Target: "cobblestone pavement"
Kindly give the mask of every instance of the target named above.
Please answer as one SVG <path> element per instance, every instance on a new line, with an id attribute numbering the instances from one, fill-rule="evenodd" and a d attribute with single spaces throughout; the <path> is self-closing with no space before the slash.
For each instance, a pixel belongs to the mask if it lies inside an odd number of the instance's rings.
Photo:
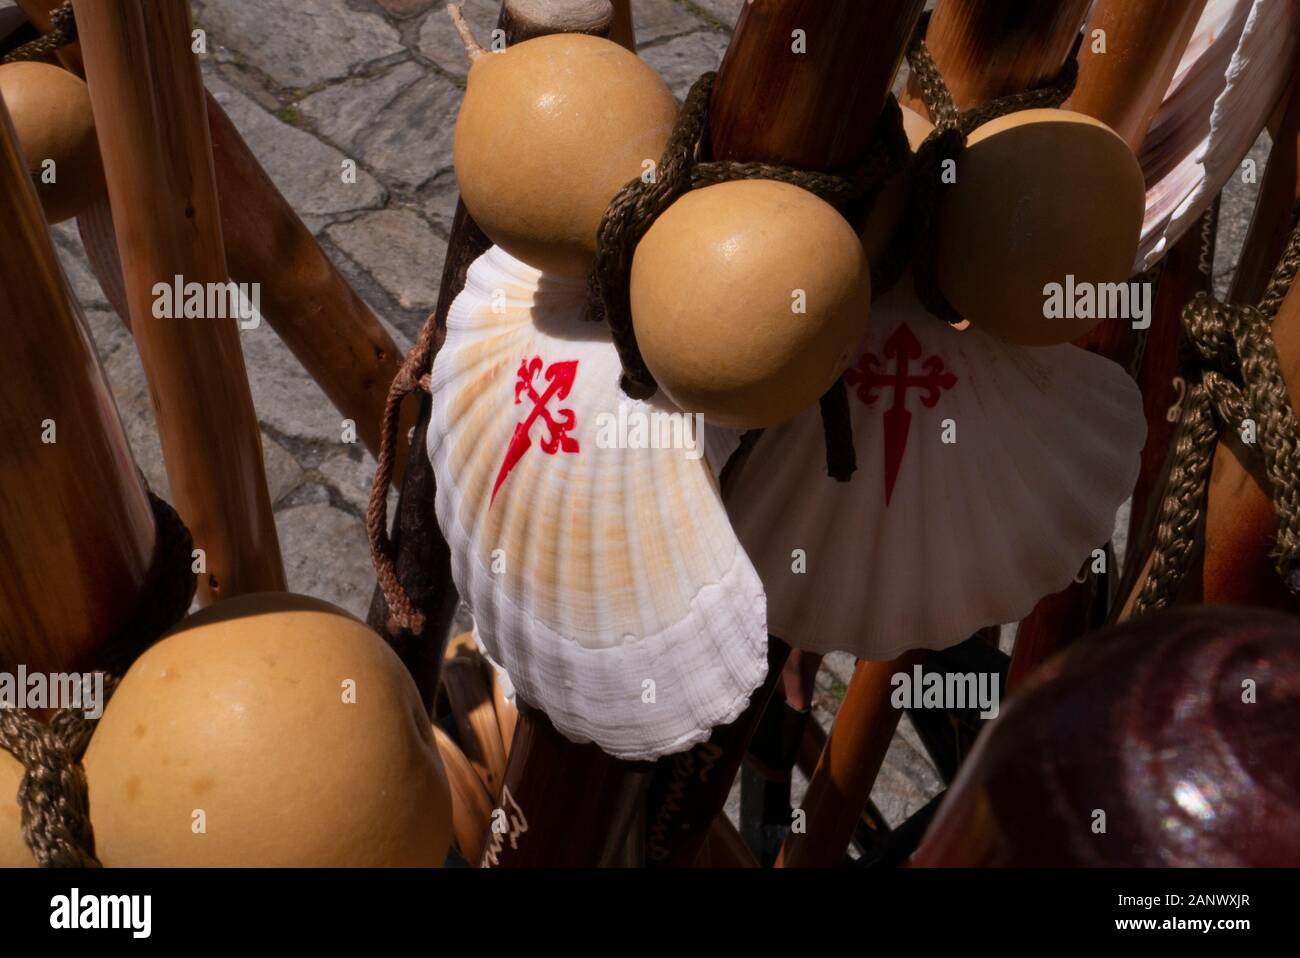
<path id="1" fill-rule="evenodd" d="M 208 51 L 202 60 L 206 82 L 273 179 L 357 290 L 405 349 L 434 305 L 456 196 L 451 154 L 454 117 L 464 89 L 467 60 L 439 0 L 193 0 L 196 22 L 207 31 Z M 240 333 L 262 431 L 268 477 L 291 589 L 330 600 L 363 616 L 374 584 L 362 518 L 375 463 L 358 445 L 340 443 L 340 417 L 267 324 Z M 168 487 L 144 379 L 135 350 L 86 265 L 75 224 L 56 228 L 56 239 L 76 295 L 84 306 L 138 461 L 152 486 L 166 496 Z M 744 0 L 633 0 L 640 52 L 681 97 L 699 73 L 717 67 Z M 924 804 L 942 785 L 905 717 L 872 797 L 894 824 Z M 1255 187 L 1233 183 L 1226 198 L 1218 260 L 1220 281 L 1225 283 L 1245 230 Z M 828 727 L 852 672 L 852 657 L 832 654 L 818 678 L 816 709 L 822 724 Z M 482 38 L 495 23 L 499 0 L 467 0 L 466 16 Z M 356 183 L 343 183 L 339 174 L 344 158 L 356 160 Z M 1253 157 L 1262 163 L 1267 147 L 1262 142 Z"/>

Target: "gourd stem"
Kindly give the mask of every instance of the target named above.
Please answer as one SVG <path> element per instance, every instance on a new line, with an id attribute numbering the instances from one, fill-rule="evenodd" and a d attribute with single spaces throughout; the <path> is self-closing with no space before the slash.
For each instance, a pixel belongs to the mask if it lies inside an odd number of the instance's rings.
<path id="1" fill-rule="evenodd" d="M 452 22 L 460 36 L 471 64 L 475 62 L 486 53 L 474 36 L 462 12 L 463 4 L 448 4 L 447 11 Z"/>

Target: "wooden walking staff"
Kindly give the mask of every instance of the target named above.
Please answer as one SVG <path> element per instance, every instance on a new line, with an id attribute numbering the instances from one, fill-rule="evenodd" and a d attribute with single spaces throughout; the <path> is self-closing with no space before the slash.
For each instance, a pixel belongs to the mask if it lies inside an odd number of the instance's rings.
<path id="1" fill-rule="evenodd" d="M 987 101 L 1048 84 L 1055 80 L 1069 56 L 1093 0 L 1063 0 L 1051 3 L 1008 3 L 1003 0 L 938 0 L 927 28 L 925 42 L 959 110 L 967 110 Z M 927 112 L 914 78 L 909 83 L 905 103 L 924 116 Z"/>
<path id="2" fill-rule="evenodd" d="M 228 284 L 200 70 L 191 48 L 189 5 L 131 0 L 110 4 L 76 0 L 75 11 L 123 268 L 131 325 L 150 387 L 175 504 L 206 557 L 206 573 L 199 577 L 200 602 L 206 603 L 247 592 L 283 589 L 285 582 L 263 465 L 259 434 L 234 318 L 155 318 L 156 283 Z"/>
<path id="3" fill-rule="evenodd" d="M 368 306 L 359 298 L 263 169 L 223 109 L 209 93 L 205 97 L 218 197 L 228 198 L 221 206 L 221 226 L 231 279 L 261 287 L 260 312 L 342 415 L 355 423 L 358 437 L 373 455 L 378 455 L 380 427 L 388 388 L 400 365 L 400 351 Z M 111 211 L 106 197 L 78 217 L 78 224 L 92 269 L 119 316 L 130 325 Z M 394 475 L 401 476 L 409 448 L 405 436 L 415 419 L 416 405 L 411 402 L 404 411 Z M 42 29 L 49 29 L 49 14 L 62 0 L 22 0 L 21 5 Z M 59 50 L 60 60 L 74 73 L 85 74 L 79 43 L 74 42 Z"/>
<path id="4" fill-rule="evenodd" d="M 1203 559 L 1199 582 L 1202 599 L 1206 604 L 1266 605 L 1300 612 L 1300 602 L 1277 577 L 1270 555 L 1277 533 L 1277 521 L 1271 497 L 1271 486 L 1264 475 L 1257 446 L 1243 446 L 1238 428 L 1225 428 L 1215 449 L 1206 504 Z M 1232 302 L 1255 302 L 1261 296 L 1300 208 L 1300 178 L 1297 174 L 1297 155 L 1300 149 L 1300 67 L 1261 182 L 1260 196 L 1243 251 L 1238 277 L 1233 286 Z M 1293 405 L 1300 396 L 1300 297 L 1294 284 L 1273 324 L 1274 340 Z M 1263 271 L 1265 279 L 1261 284 L 1257 277 Z"/>
<path id="5" fill-rule="evenodd" d="M 988 0 L 940 0 L 927 27 L 926 42 L 960 109 L 969 109 L 996 98 L 1051 83 L 1061 74 L 1088 8 L 1086 0 L 1065 3 L 1015 6 Z M 890 676 L 925 661 L 925 652 L 911 652 L 891 662 L 859 662 L 803 802 L 806 830 L 788 834 L 777 863 L 783 867 L 828 867 L 841 863 L 902 713 L 890 704 Z"/>
<path id="6" fill-rule="evenodd" d="M 855 0 L 759 0 L 744 7 L 716 81 L 710 113 L 710 137 L 714 160 L 771 161 L 813 171 L 850 168 L 868 153 L 892 82 L 920 18 L 923 4 L 917 0 L 862 3 Z M 648 864 L 660 866 L 690 866 L 704 845 L 711 823 L 721 812 L 749 742 L 779 677 L 790 648 L 774 636 L 769 642 L 768 677 L 737 722 L 715 729 L 710 740 L 684 753 L 661 760 L 646 801 Z M 806 53 L 793 50 L 792 39 L 800 29 L 807 41 Z M 859 228 L 866 211 L 856 209 L 849 214 Z"/>
<path id="7" fill-rule="evenodd" d="M 153 513 L 75 297 L 68 288 L 7 110 L 0 101 L 0 250 L 0 395 L 4 437 L 0 456 L 0 671 L 14 672 L 19 664 L 44 673 L 90 666 L 98 645 L 114 636 L 126 622 L 149 577 L 157 539 Z"/>
<path id="8" fill-rule="evenodd" d="M 1136 154 L 1164 97 L 1205 4 L 1205 0 L 1172 0 L 1138 5 L 1110 0 L 1098 0 L 1087 23 L 1079 55 L 1079 76 L 1074 92 L 1063 107 L 1099 119 L 1116 131 Z M 1013 688 L 1061 647 L 1105 623 L 1116 591 L 1115 557 L 1107 546 L 1104 573 L 1095 572 L 1093 558 L 1086 560 L 1076 581 L 1063 590 L 1043 598 L 1018 629 L 1009 682 Z M 1132 370 L 1146 334 L 1121 318 L 1103 321 L 1074 343 Z M 1139 282 L 1155 282 L 1151 276 L 1143 276 Z M 1162 338 L 1155 343 L 1158 348 L 1166 344 Z"/>

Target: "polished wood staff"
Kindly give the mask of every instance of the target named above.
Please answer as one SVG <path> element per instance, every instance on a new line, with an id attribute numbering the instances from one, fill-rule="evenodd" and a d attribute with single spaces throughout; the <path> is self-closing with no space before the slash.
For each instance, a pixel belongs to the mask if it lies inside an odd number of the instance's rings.
<path id="1" fill-rule="evenodd" d="M 769 161 L 812 171 L 850 168 L 868 153 L 891 85 L 918 22 L 923 4 L 909 0 L 875 3 L 760 0 L 744 7 L 715 85 L 710 116 L 710 136 L 715 160 Z M 789 654 L 789 647 L 775 637 L 769 640 L 768 677 L 737 722 L 715 729 L 710 740 L 684 753 L 662 759 L 648 795 L 646 813 L 648 864 L 658 866 L 690 866 L 704 845 L 711 823 L 721 812 L 744 755 Z M 806 54 L 791 50 L 795 30 L 803 30 L 808 44 Z M 860 228 L 866 210 L 848 210 L 849 218 Z"/>
<path id="2" fill-rule="evenodd" d="M 1145 4 L 1124 3 L 1120 0 L 1097 0 L 1086 26 L 1079 54 L 1079 79 L 1064 108 L 1092 116 L 1114 129 L 1137 153 L 1161 104 L 1205 6 L 1205 0 L 1161 0 Z M 1106 573 L 1093 572 L 1093 558 L 1086 561 L 1075 584 L 1043 599 L 1019 626 L 1010 679 L 1013 688 L 1060 648 L 1106 622 L 1117 586 L 1114 554 L 1106 547 Z M 1176 361 L 1177 337 L 1135 330 L 1130 322 L 1114 319 L 1100 323 L 1075 343 L 1132 370 L 1144 342 L 1155 350 L 1146 360 L 1149 378 L 1158 374 L 1154 367 Z M 1168 405 L 1158 410 L 1155 403 L 1148 403 L 1148 443 L 1167 441 L 1168 434 L 1152 416 L 1164 417 Z M 1168 308 L 1173 289 L 1165 297 L 1159 320 L 1178 329 L 1178 307 Z M 1154 276 L 1144 275 L 1138 281 L 1155 282 Z"/>
<path id="3" fill-rule="evenodd" d="M 0 454 L 0 671 L 14 672 L 19 665 L 47 673 L 92 665 L 96 648 L 123 627 L 147 584 L 157 535 L 151 507 L 77 301 L 68 289 L 7 110 L 0 101 L 0 250 L 0 407 L 4 410 Z"/>
<path id="4" fill-rule="evenodd" d="M 227 284 L 229 279 L 221 232 L 200 68 L 190 49 L 191 22 L 188 5 L 144 3 L 138 0 L 107 4 L 77 0 L 76 15 L 123 269 L 132 329 L 150 387 L 175 504 L 206 557 L 206 572 L 199 577 L 201 603 L 248 592 L 283 589 L 285 582 L 261 454 L 260 436 L 234 318 L 157 318 L 155 285 L 172 283 Z"/>
<path id="5" fill-rule="evenodd" d="M 219 103 L 209 94 L 205 95 L 218 196 L 233 197 L 221 205 L 222 234 L 232 280 L 261 286 L 261 313 L 343 416 L 355 422 L 358 437 L 372 455 L 377 455 L 385 399 L 400 362 L 400 351 L 370 308 L 360 299 L 263 169 Z M 107 297 L 125 323 L 130 323 L 108 198 L 81 214 L 78 223 L 90 263 Z M 50 11 L 60 6 L 60 0 L 21 0 L 21 5 L 40 28 L 48 31 Z M 409 402 L 402 420 L 395 475 L 401 477 L 409 448 L 405 436 L 415 420 L 416 405 Z M 74 73 L 84 74 L 79 42 L 60 49 L 58 58 Z"/>
<path id="6" fill-rule="evenodd" d="M 1087 0 L 1013 7 L 988 0 L 940 0 L 926 30 L 926 43 L 960 110 L 968 109 L 1007 95 L 1050 84 L 1061 74 L 1088 8 Z M 892 662 L 859 662 L 804 799 L 805 830 L 789 832 L 777 861 L 780 867 L 822 867 L 840 864 L 867 800 L 902 712 L 890 705 L 890 677 L 925 660 L 925 652 L 909 652 Z M 920 112 L 926 112 L 917 89 L 914 93 Z"/>

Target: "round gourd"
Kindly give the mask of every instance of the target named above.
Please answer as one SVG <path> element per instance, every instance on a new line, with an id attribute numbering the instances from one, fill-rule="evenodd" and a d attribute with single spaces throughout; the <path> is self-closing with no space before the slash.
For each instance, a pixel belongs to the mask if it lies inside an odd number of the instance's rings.
<path id="1" fill-rule="evenodd" d="M 647 160 L 658 164 L 676 118 L 676 102 L 662 79 L 638 57 L 612 41 L 580 34 L 558 34 L 529 40 L 498 52 L 475 56 L 455 128 L 454 165 L 462 199 L 473 218 L 491 240 L 517 258 L 541 270 L 569 276 L 585 276 L 595 256 L 597 231 L 607 206 L 622 187 L 645 172 Z"/>
<path id="2" fill-rule="evenodd" d="M 1133 268 L 1145 206 L 1145 187 L 1139 163 L 1125 142 L 1106 125 L 1084 114 L 1039 108 L 1006 115 L 975 129 L 956 165 L 956 183 L 947 188 L 940 210 L 936 275 L 941 289 L 955 309 L 975 326 L 1009 341 L 1026 345 L 1047 345 L 1072 341 L 1101 321 L 1094 316 L 1046 317 L 1049 285 L 1126 283 Z"/>
<path id="3" fill-rule="evenodd" d="M 907 168 L 903 168 L 885 183 L 877 197 L 862 234 L 862 239 L 869 261 L 873 264 L 879 264 L 888 251 L 906 208 L 910 178 Z M 934 129 L 934 125 L 925 117 L 905 106 L 900 106 L 904 132 L 913 155 Z"/>
<path id="4" fill-rule="evenodd" d="M 329 603 L 301 596 L 271 593 L 237 597 L 200 611 L 143 654 L 123 678 L 92 738 L 84 759 L 98 856 L 106 866 L 434 866 L 443 864 L 450 842 L 451 815 L 448 784 L 416 686 L 393 650 L 363 624 Z"/>
<path id="5" fill-rule="evenodd" d="M 22 765 L 6 750 L 0 747 L 0 868 L 36 867 L 36 863 L 22 836 L 21 827 L 21 811 L 16 796 L 24 771 Z"/>
<path id="6" fill-rule="evenodd" d="M 866 330 L 870 300 L 870 268 L 856 232 L 833 207 L 803 189 L 777 181 L 749 180 L 719 184 L 685 194 L 660 216 L 640 242 L 634 255 L 630 287 L 633 321 L 642 356 L 663 391 L 678 406 L 718 424 L 739 429 L 766 427 L 784 421 L 816 401 L 843 372 Z"/>
<path id="7" fill-rule="evenodd" d="M 60 67 L 38 62 L 16 62 L 0 66 L 0 93 L 8 110 L 48 221 L 52 224 L 74 217 L 103 192 L 104 182 L 88 89 L 84 81 Z M 46 182 L 46 163 L 53 160 L 53 183 Z"/>

